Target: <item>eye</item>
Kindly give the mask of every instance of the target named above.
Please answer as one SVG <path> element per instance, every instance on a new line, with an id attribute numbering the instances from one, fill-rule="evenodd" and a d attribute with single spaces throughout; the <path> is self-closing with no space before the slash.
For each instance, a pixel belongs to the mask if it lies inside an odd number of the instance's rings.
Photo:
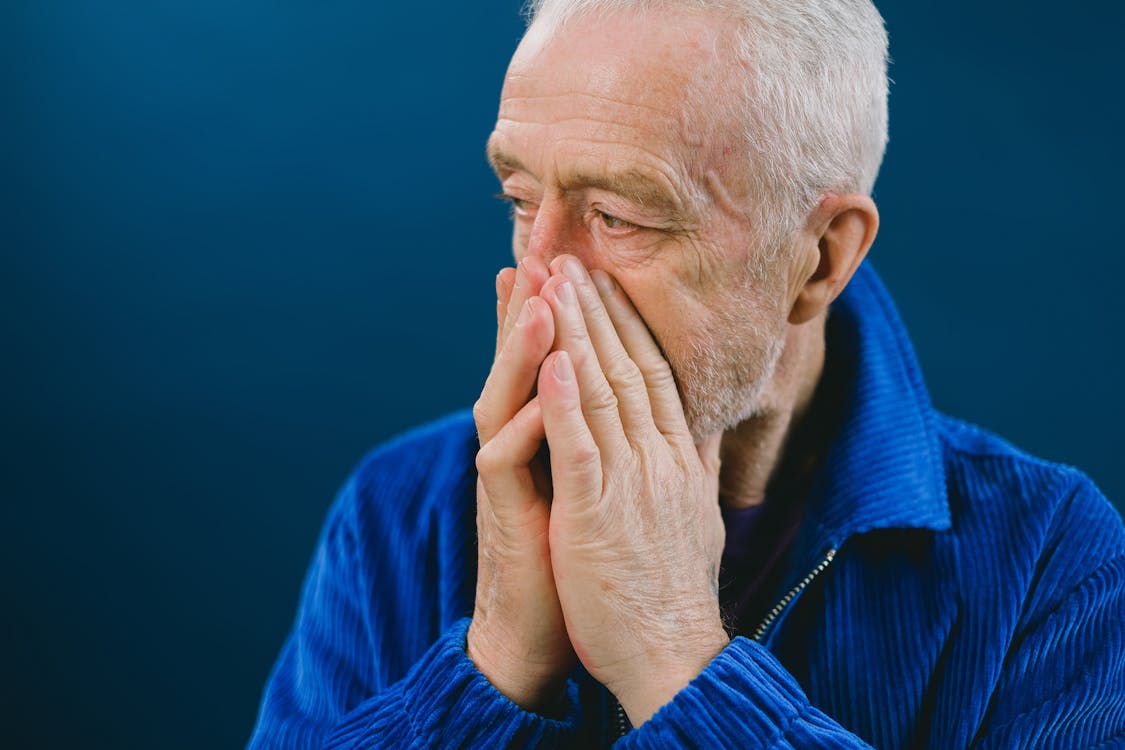
<path id="1" fill-rule="evenodd" d="M 610 229 L 628 229 L 635 228 L 637 225 L 602 211 L 597 211 L 598 215 L 605 226 Z"/>
<path id="2" fill-rule="evenodd" d="M 534 212 L 535 204 L 529 200 L 523 199 L 507 193 L 499 193 L 495 197 L 508 203 L 511 207 L 513 216 L 526 216 Z"/>

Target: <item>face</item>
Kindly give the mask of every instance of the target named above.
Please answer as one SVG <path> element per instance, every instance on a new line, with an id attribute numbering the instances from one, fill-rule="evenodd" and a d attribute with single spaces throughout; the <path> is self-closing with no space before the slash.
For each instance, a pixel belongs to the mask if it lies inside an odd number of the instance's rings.
<path id="1" fill-rule="evenodd" d="M 784 277 L 755 245 L 744 139 L 737 120 L 724 111 L 737 88 L 733 64 L 715 53 L 732 45 L 729 23 L 715 16 L 684 12 L 648 11 L 581 17 L 555 32 L 536 22 L 522 41 L 506 75 L 497 124 L 489 142 L 489 158 L 514 209 L 513 249 L 517 260 L 534 253 L 547 261 L 564 252 L 577 256 L 589 269 L 601 268 L 613 275 L 630 296 L 673 368 L 691 431 L 698 439 L 759 414 L 783 346 L 788 309 Z"/>

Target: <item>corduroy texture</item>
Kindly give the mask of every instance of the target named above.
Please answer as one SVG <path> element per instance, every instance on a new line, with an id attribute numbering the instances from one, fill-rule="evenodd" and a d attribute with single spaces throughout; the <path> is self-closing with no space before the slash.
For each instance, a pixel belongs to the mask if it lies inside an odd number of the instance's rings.
<path id="1" fill-rule="evenodd" d="M 912 349 L 888 294 L 866 263 L 835 305 L 829 321 L 828 356 L 843 364 L 850 377 L 844 422 L 810 496 L 807 517 L 788 558 L 780 595 L 805 576 L 830 548 L 839 549 L 836 559 L 773 624 L 760 644 L 738 637 L 688 687 L 618 745 L 637 748 L 794 747 L 1070 748 L 1125 747 L 1125 537 L 1120 518 L 1089 480 L 1075 470 L 1034 459 L 980 429 L 943 417 L 932 410 Z M 303 590 L 296 623 L 268 682 L 250 748 L 606 748 L 616 739 L 611 697 L 579 669 L 572 682 L 565 717 L 547 717 L 524 712 L 491 687 L 463 652 L 475 582 L 475 436 L 470 416 L 460 413 L 373 451 L 346 484 L 329 515 Z"/>

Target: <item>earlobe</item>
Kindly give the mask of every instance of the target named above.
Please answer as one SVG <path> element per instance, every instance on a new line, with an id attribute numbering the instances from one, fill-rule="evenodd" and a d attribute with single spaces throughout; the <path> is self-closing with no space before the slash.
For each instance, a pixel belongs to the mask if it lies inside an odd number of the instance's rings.
<path id="1" fill-rule="evenodd" d="M 790 311 L 789 322 L 797 326 L 823 314 L 847 284 L 866 255 L 876 236 L 879 223 L 878 211 L 873 200 L 864 194 L 828 195 L 813 213 L 805 230 L 810 254 L 815 256 L 815 268 L 807 273 Z M 814 266 L 814 262 L 811 258 L 804 266 L 806 270 Z"/>

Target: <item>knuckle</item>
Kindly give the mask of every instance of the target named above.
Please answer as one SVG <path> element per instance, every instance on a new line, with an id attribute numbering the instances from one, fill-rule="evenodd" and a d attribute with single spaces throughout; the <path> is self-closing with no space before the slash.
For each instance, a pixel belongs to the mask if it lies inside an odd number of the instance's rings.
<path id="1" fill-rule="evenodd" d="M 666 360 L 662 358 L 654 358 L 645 369 L 644 374 L 645 380 L 652 386 L 658 388 L 674 388 L 676 384 L 671 368 Z"/>
<path id="2" fill-rule="evenodd" d="M 584 440 L 577 441 L 569 453 L 569 469 L 572 474 L 579 477 L 588 477 L 600 474 L 601 468 L 601 457 L 596 445 Z"/>
<path id="3" fill-rule="evenodd" d="M 596 414 L 616 412 L 618 408 L 619 402 L 618 398 L 612 389 L 606 386 L 593 389 L 587 401 L 587 412 Z"/>
<path id="4" fill-rule="evenodd" d="M 475 464 L 478 474 L 482 476 L 486 475 L 495 470 L 497 462 L 495 448 L 488 447 L 495 444 L 486 444 L 479 449 L 475 458 Z"/>
<path id="5" fill-rule="evenodd" d="M 619 352 L 607 358 L 605 369 L 607 378 L 612 382 L 631 387 L 643 381 L 640 369 L 632 359 L 623 352 Z"/>
<path id="6" fill-rule="evenodd" d="M 566 460 L 555 467 L 565 485 L 556 484 L 556 494 L 563 490 L 570 497 L 592 500 L 601 495 L 602 487 L 602 458 L 595 444 L 577 440 L 566 452 Z"/>

